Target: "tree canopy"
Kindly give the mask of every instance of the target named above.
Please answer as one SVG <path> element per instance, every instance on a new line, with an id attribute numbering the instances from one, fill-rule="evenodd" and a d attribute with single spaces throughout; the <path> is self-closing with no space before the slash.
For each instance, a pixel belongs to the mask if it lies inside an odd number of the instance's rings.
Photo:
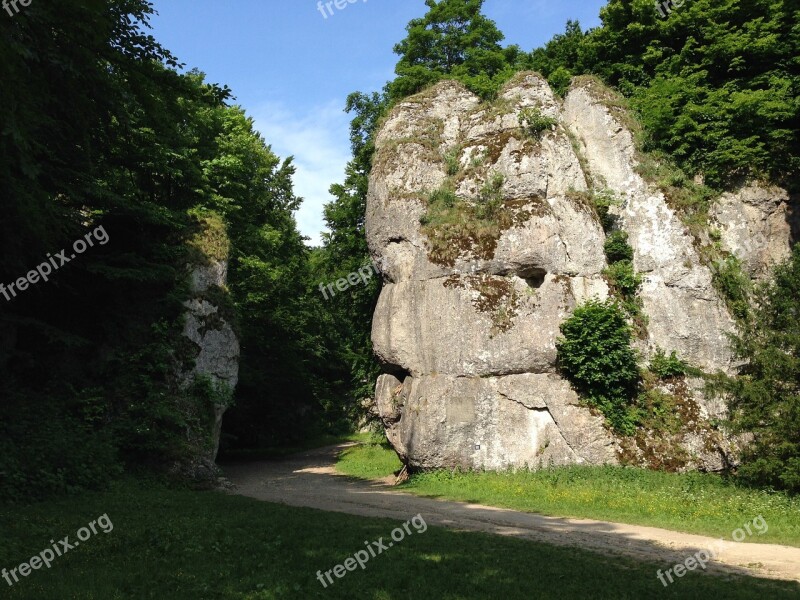
<path id="1" fill-rule="evenodd" d="M 483 0 L 426 0 L 428 11 L 424 17 L 412 20 L 407 27 L 407 37 L 394 47 L 394 52 L 400 56 L 395 71 L 398 77 L 387 85 L 387 96 L 394 101 L 420 91 L 429 85 L 446 77 L 458 79 L 480 95 L 487 96 L 496 91 L 502 83 L 513 75 L 513 64 L 521 52 L 515 45 L 504 49 L 499 43 L 505 38 L 494 22 L 482 14 Z"/>
<path id="2" fill-rule="evenodd" d="M 554 37 L 545 47 L 532 52 L 530 66 L 546 75 L 557 89 L 564 90 L 569 75 L 595 74 L 630 98 L 640 117 L 646 134 L 645 147 L 665 151 L 690 174 L 703 174 L 708 183 L 722 188 L 748 177 L 766 178 L 796 190 L 800 156 L 800 105 L 795 101 L 800 93 L 800 8 L 796 3 L 779 0 L 692 0 L 662 18 L 649 0 L 611 0 L 601 11 L 602 27 L 583 33 L 577 23 L 569 22 L 565 33 Z"/>

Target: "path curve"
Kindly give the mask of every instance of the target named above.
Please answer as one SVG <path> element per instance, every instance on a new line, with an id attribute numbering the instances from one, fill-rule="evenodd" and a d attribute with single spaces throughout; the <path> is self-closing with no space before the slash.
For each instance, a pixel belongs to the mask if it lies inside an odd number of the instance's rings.
<path id="1" fill-rule="evenodd" d="M 769 544 L 735 543 L 727 540 L 719 550 L 719 539 L 657 528 L 584 519 L 552 517 L 474 504 L 426 498 L 400 492 L 384 481 L 360 481 L 338 474 L 335 468 L 336 458 L 343 449 L 354 444 L 342 444 L 309 451 L 278 460 L 225 465 L 224 470 L 235 487 L 234 493 L 266 501 L 368 517 L 377 517 L 404 521 L 419 513 L 430 525 L 509 536 L 564 546 L 572 546 L 603 553 L 613 553 L 662 564 L 664 571 L 702 549 L 717 549 L 715 559 L 708 563 L 708 571 L 743 574 L 777 579 L 800 581 L 800 548 Z"/>

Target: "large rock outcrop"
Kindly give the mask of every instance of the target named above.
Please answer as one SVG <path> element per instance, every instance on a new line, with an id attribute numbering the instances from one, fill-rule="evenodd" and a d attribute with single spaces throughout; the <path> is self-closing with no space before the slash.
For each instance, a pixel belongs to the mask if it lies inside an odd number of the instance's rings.
<path id="1" fill-rule="evenodd" d="M 587 409 L 556 369 L 556 344 L 560 325 L 582 301 L 608 297 L 603 227 L 586 199 L 590 189 L 610 188 L 621 201 L 615 210 L 618 225 L 628 233 L 637 270 L 645 276 L 641 297 L 649 322 L 640 345 L 645 356 L 661 347 L 708 371 L 730 370 L 732 361 L 725 334 L 735 327 L 696 248 L 694 240 L 661 193 L 639 176 L 633 137 L 621 115 L 604 101 L 603 92 L 586 83 L 575 85 L 563 101 L 555 97 L 545 80 L 534 74 L 520 74 L 507 85 L 496 102 L 488 106 L 458 83 L 446 81 L 397 105 L 378 132 L 367 206 L 367 236 L 373 258 L 382 264 L 386 283 L 373 318 L 373 346 L 385 372 L 377 381 L 376 402 L 388 436 L 400 456 L 412 467 L 504 468 L 514 466 L 616 463 L 624 452 L 620 442 L 605 426 L 603 417 Z M 702 428 L 693 428 L 684 465 L 711 468 L 720 463 L 718 447 L 702 437 Z M 520 115 L 533 108 L 555 123 L 538 138 L 522 131 Z M 477 207 L 493 202 L 501 207 L 498 219 L 485 220 Z M 434 201 L 448 208 L 431 216 Z"/>
<path id="2" fill-rule="evenodd" d="M 240 344 L 235 325 L 235 313 L 227 288 L 229 241 L 225 222 L 213 212 L 197 216 L 198 231 L 190 242 L 192 262 L 187 265 L 189 280 L 189 298 L 184 302 L 185 316 L 183 335 L 187 351 L 182 353 L 183 363 L 176 376 L 189 401 L 182 407 L 186 424 L 186 436 L 191 455 L 188 460 L 176 465 L 175 469 L 192 478 L 202 480 L 214 480 L 220 472 L 215 462 L 219 447 L 223 415 L 232 401 L 239 374 Z"/>
<path id="3" fill-rule="evenodd" d="M 734 323 L 713 286 L 711 271 L 702 263 L 693 238 L 674 211 L 669 207 L 664 194 L 650 186 L 637 172 L 636 150 L 632 134 L 605 104 L 602 93 L 590 83 L 572 89 L 565 100 L 563 117 L 566 126 L 575 133 L 592 176 L 614 192 L 622 202 L 616 209 L 621 228 L 629 234 L 636 268 L 644 277 L 641 295 L 648 320 L 648 346 L 673 350 L 693 364 L 708 371 L 725 370 L 730 365 L 731 356 L 725 333 L 733 329 Z"/>
<path id="4" fill-rule="evenodd" d="M 184 385 L 190 385 L 199 377 L 206 377 L 218 392 L 221 400 L 232 394 L 238 382 L 240 350 L 239 340 L 230 318 L 223 313 L 223 308 L 227 301 L 225 289 L 227 282 L 227 260 L 212 260 L 206 265 L 195 265 L 191 273 L 191 290 L 192 298 L 184 303 L 187 310 L 183 334 L 196 349 L 193 368 L 182 374 Z M 205 458 L 213 462 L 218 452 L 223 416 L 228 406 L 228 402 L 222 401 L 213 405 L 214 412 L 210 446 Z"/>

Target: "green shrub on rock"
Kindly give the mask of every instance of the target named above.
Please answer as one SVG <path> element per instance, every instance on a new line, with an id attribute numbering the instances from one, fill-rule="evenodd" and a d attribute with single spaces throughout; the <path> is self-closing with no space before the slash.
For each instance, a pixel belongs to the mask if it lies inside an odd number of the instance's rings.
<path id="1" fill-rule="evenodd" d="M 626 301 L 630 301 L 634 299 L 642 283 L 642 276 L 635 271 L 632 261 L 628 260 L 623 260 L 611 264 L 604 272 L 609 284 L 614 292 L 622 299 Z"/>
<path id="2" fill-rule="evenodd" d="M 518 118 L 520 125 L 529 136 L 540 141 L 544 132 L 551 129 L 557 124 L 557 120 L 545 115 L 537 108 L 525 108 L 520 113 Z"/>
<path id="3" fill-rule="evenodd" d="M 629 435 L 633 433 L 639 418 L 636 403 L 640 377 L 637 362 L 637 355 L 632 346 L 632 330 L 626 319 L 624 311 L 615 301 L 601 301 L 594 299 L 577 308 L 571 316 L 559 327 L 563 337 L 557 341 L 559 369 L 589 405 L 596 407 L 605 415 L 611 427 L 620 433 Z"/>
<path id="4" fill-rule="evenodd" d="M 649 368 L 652 373 L 662 380 L 678 377 L 688 374 L 690 370 L 689 365 L 677 357 L 675 350 L 669 356 L 659 347 L 651 360 Z"/>
<path id="5" fill-rule="evenodd" d="M 628 234 L 621 230 L 615 230 L 608 235 L 604 245 L 604 249 L 608 262 L 613 263 L 626 260 L 631 262 L 634 257 L 633 249 L 628 242 Z"/>

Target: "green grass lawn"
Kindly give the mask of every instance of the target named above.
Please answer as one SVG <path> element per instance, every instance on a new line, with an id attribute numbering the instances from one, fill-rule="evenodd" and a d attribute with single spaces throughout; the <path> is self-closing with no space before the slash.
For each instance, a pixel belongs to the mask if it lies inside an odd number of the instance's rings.
<path id="1" fill-rule="evenodd" d="M 800 546 L 800 498 L 734 486 L 716 475 L 699 473 L 677 474 L 618 467 L 580 467 L 576 466 L 535 471 L 454 473 L 441 471 L 417 474 L 397 489 L 425 496 L 478 503 L 549 515 L 579 517 L 651 526 L 730 539 L 733 531 L 761 515 L 768 523 L 768 531 L 762 535 L 750 537 L 746 541 Z M 340 457 L 337 467 L 342 473 L 360 478 L 379 478 L 398 470 L 402 465 L 392 450 L 374 440 L 345 451 Z"/>
<path id="2" fill-rule="evenodd" d="M 329 570 L 363 548 L 365 541 L 388 539 L 397 522 L 287 507 L 214 492 L 175 490 L 124 480 L 108 490 L 19 508 L 0 507 L 0 568 L 12 568 L 67 535 L 74 541 L 76 530 L 106 513 L 114 527 L 108 534 L 100 532 L 55 561 L 49 569 L 36 570 L 9 589 L 3 579 L 1 597 L 13 600 L 113 599 L 293 599 L 326 598 L 391 600 L 428 598 L 435 599 L 627 598 L 798 598 L 800 585 L 746 578 L 724 579 L 692 571 L 665 589 L 656 578 L 656 569 L 668 567 L 501 537 L 431 528 L 422 534 L 415 531 L 401 542 L 324 590 L 316 577 L 317 570 Z"/>

